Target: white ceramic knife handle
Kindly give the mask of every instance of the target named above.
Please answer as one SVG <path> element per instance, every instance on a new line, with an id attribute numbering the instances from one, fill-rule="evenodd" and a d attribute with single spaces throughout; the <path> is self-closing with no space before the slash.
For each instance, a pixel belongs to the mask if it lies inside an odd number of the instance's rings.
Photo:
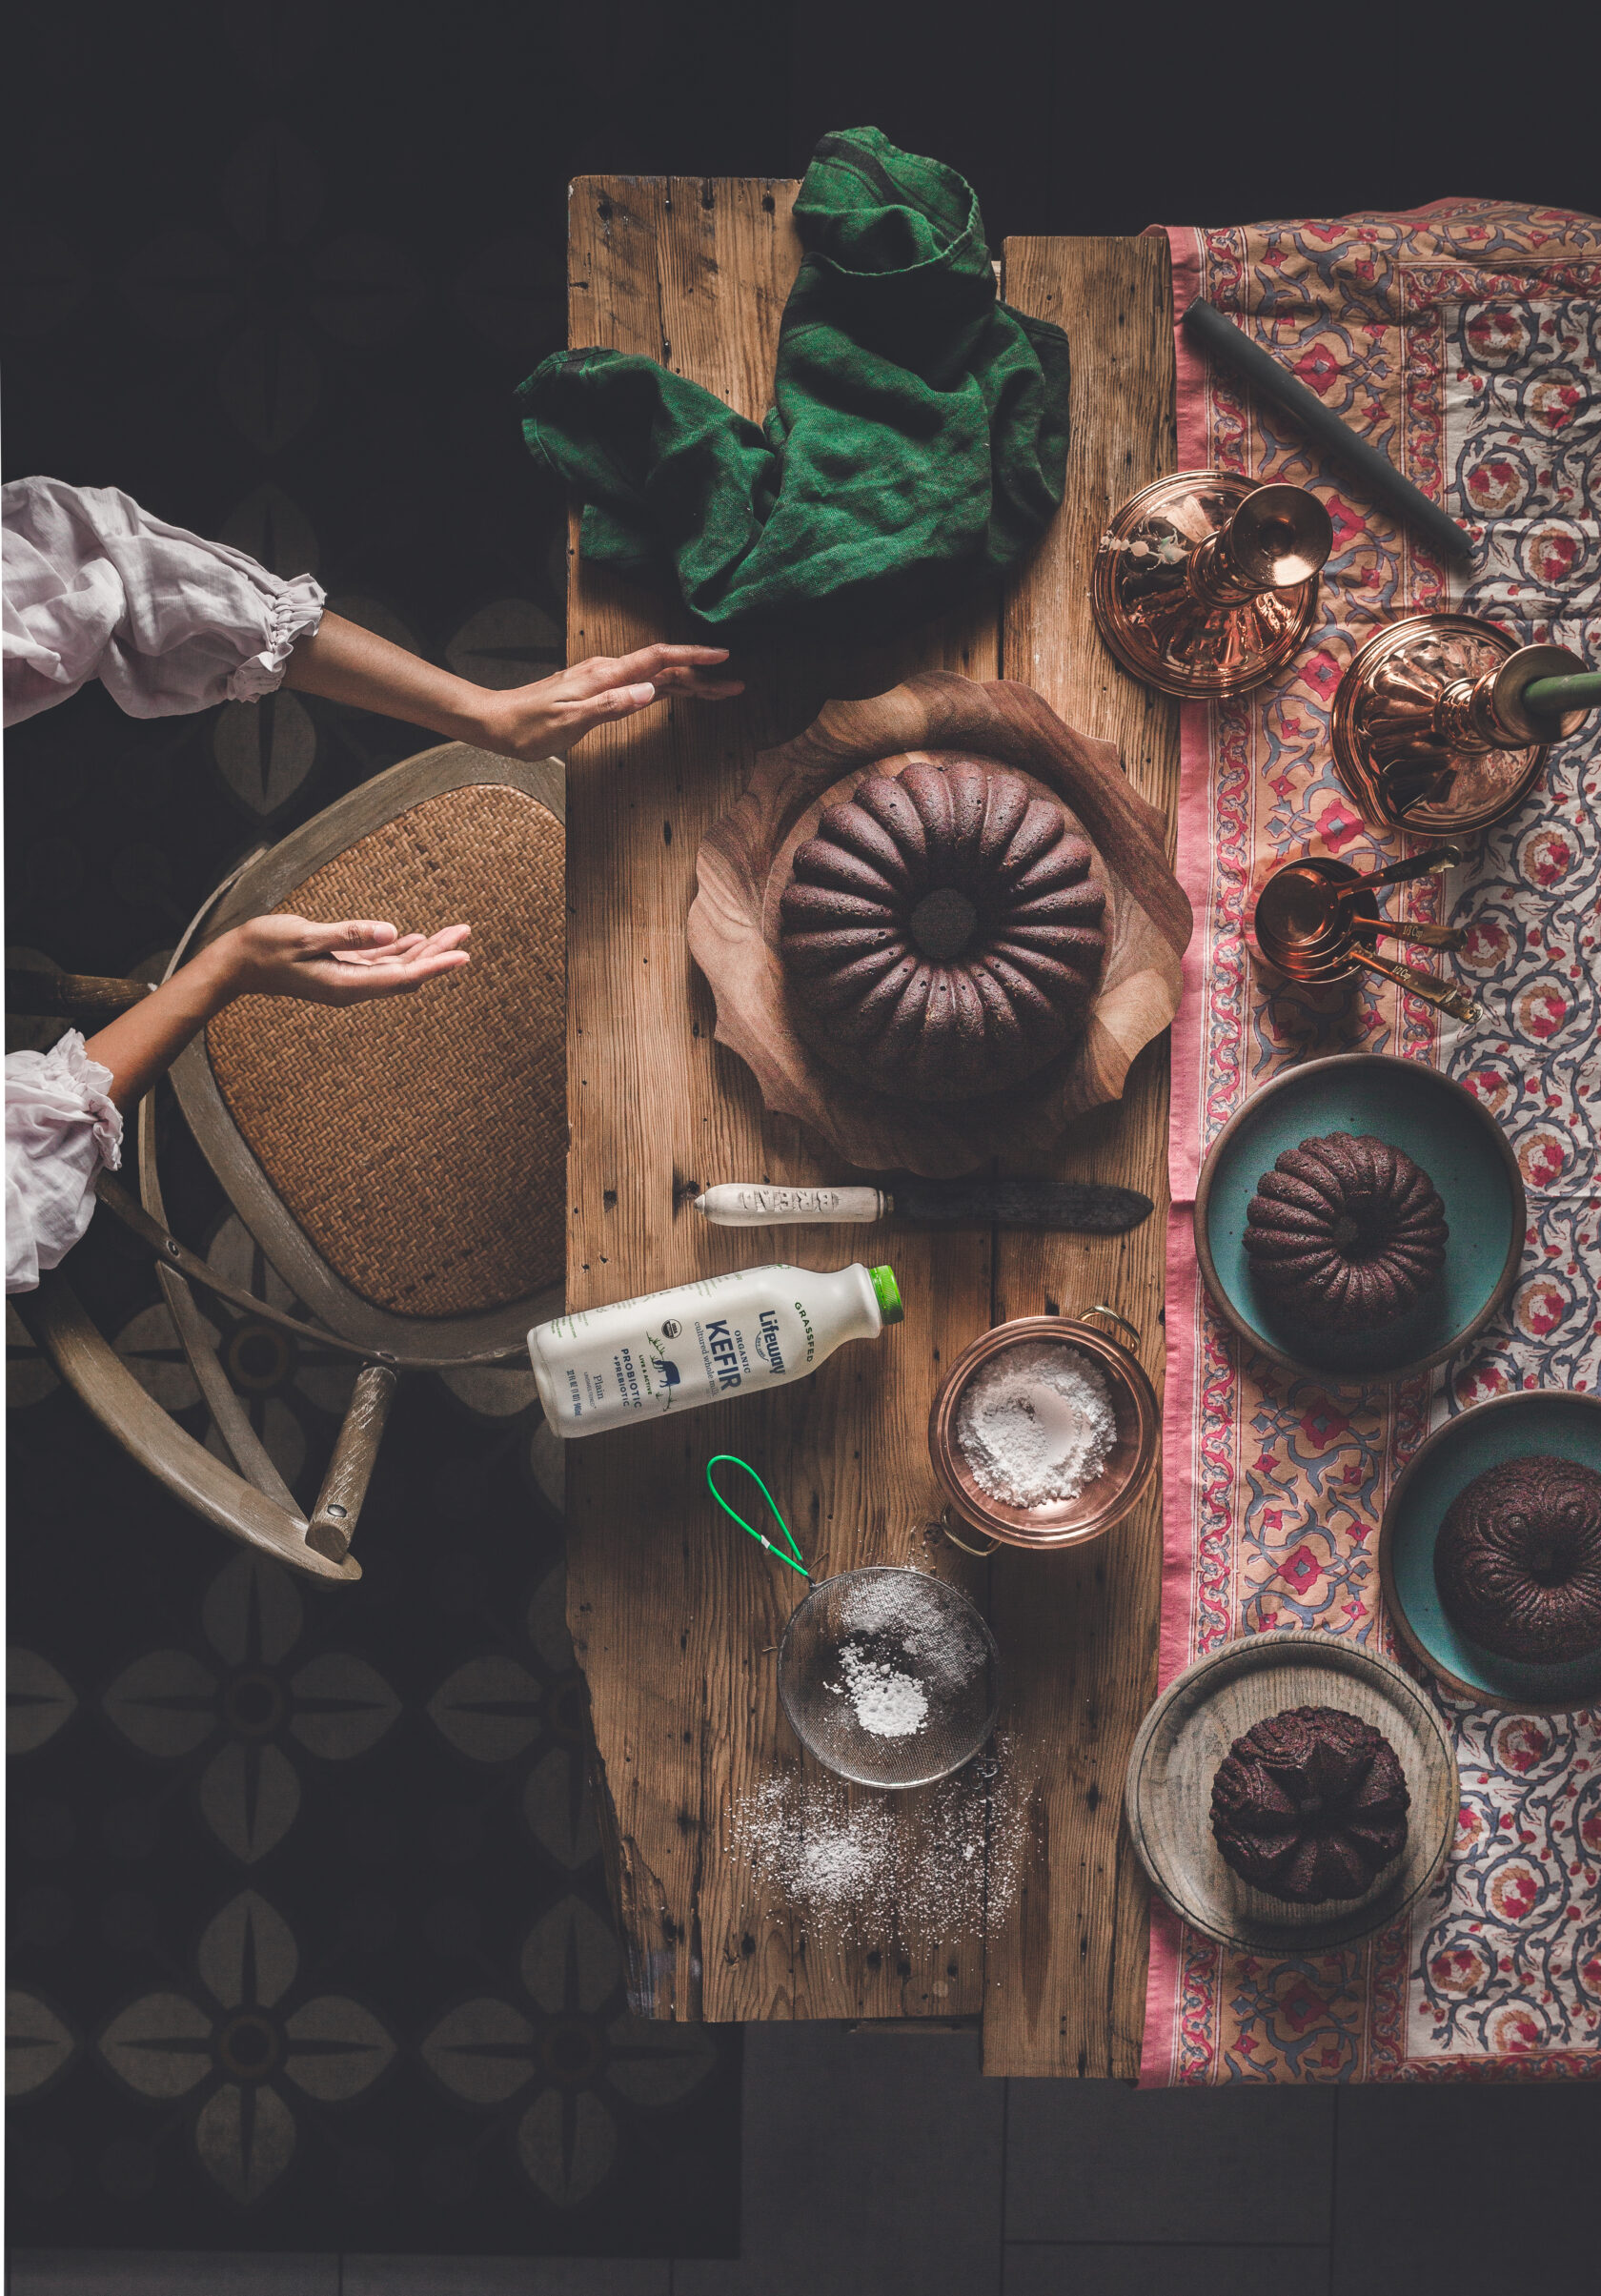
<path id="1" fill-rule="evenodd" d="M 880 1190 L 871 1187 L 810 1188 L 732 1183 L 712 1187 L 695 1199 L 695 1208 L 712 1224 L 734 1227 L 757 1227 L 815 1223 L 867 1224 L 888 1215 L 892 1200 Z"/>

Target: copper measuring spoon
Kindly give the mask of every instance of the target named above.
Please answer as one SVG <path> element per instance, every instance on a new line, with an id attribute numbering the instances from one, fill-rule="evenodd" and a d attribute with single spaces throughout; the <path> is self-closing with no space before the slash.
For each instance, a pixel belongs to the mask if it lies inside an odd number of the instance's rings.
<path id="1" fill-rule="evenodd" d="M 1460 949 L 1466 942 L 1466 931 L 1462 928 L 1439 926 L 1420 921 L 1399 922 L 1381 917 L 1376 920 L 1352 915 L 1348 929 L 1364 936 L 1370 933 L 1397 940 L 1404 943 L 1451 952 Z"/>
<path id="2" fill-rule="evenodd" d="M 1384 933 L 1448 949 L 1460 946 L 1463 936 L 1449 927 L 1401 925 L 1380 917 L 1371 890 L 1380 884 L 1403 882 L 1452 864 L 1461 858 L 1458 847 L 1442 844 L 1363 876 L 1338 861 L 1314 859 L 1284 864 L 1261 887 L 1249 924 L 1252 938 L 1265 960 L 1287 977 L 1307 985 L 1328 985 L 1348 978 L 1358 966 L 1405 987 L 1429 1004 L 1466 1022 L 1482 1018 L 1478 1005 L 1444 979 L 1381 956 L 1365 945 L 1368 936 Z"/>
<path id="3" fill-rule="evenodd" d="M 1304 864 L 1293 864 L 1269 882 L 1276 890 L 1266 926 L 1268 936 L 1311 960 L 1340 949 L 1350 934 L 1381 936 L 1408 944 L 1449 951 L 1460 949 L 1467 938 L 1465 930 L 1416 921 L 1391 919 L 1371 909 L 1359 909 L 1351 896 L 1358 884 L 1340 885 Z"/>
<path id="4" fill-rule="evenodd" d="M 1270 944 L 1263 944 L 1263 952 L 1270 964 L 1297 984 L 1309 986 L 1338 985 L 1361 967 L 1410 991 L 1425 1002 L 1467 1023 L 1483 1018 L 1479 1005 L 1439 975 L 1419 971 L 1348 941 L 1319 964 L 1304 965 L 1275 953 Z"/>
<path id="5" fill-rule="evenodd" d="M 1461 847 L 1445 842 L 1369 873 L 1354 877 L 1348 884 L 1334 884 L 1333 898 L 1348 930 L 1374 930 L 1393 939 L 1449 951 L 1461 948 L 1467 936 L 1463 930 L 1421 922 L 1391 920 L 1380 915 L 1373 923 L 1357 910 L 1355 897 L 1368 888 L 1400 883 L 1454 866 L 1462 860 Z"/>

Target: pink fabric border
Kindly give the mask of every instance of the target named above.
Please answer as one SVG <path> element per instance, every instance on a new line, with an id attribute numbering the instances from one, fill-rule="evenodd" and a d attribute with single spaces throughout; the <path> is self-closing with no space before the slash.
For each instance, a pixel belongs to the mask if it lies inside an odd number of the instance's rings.
<path id="1" fill-rule="evenodd" d="M 1171 1196 L 1165 1252 L 1164 1438 L 1164 1540 L 1158 1687 L 1165 1687 L 1188 1662 L 1195 1463 L 1175 1470 L 1176 1447 L 1198 1441 L 1196 1364 L 1199 1273 L 1191 1218 L 1200 1165 L 1202 1032 L 1198 1025 L 1204 981 L 1211 961 L 1209 900 L 1210 779 L 1209 704 L 1186 702 L 1180 711 L 1181 774 L 1175 871 L 1191 904 L 1197 925 L 1184 959 L 1184 999 L 1172 1031 L 1168 1155 Z M 1179 321 L 1199 290 L 1200 244 L 1191 228 L 1167 231 L 1172 265 L 1177 381 L 1177 451 L 1180 469 L 1207 467 L 1205 366 L 1191 352 Z M 1139 2076 L 1142 2087 L 1169 2084 L 1182 1949 L 1182 1925 L 1160 1900 L 1152 1899 L 1145 2023 Z"/>

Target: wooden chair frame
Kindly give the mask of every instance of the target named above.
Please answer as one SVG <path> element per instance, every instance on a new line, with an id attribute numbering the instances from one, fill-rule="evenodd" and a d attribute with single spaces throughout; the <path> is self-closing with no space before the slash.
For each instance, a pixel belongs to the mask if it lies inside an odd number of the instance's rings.
<path id="1" fill-rule="evenodd" d="M 531 1325 L 561 1311 L 562 1285 L 481 1313 L 423 1320 L 399 1317 L 366 1301 L 338 1278 L 291 1214 L 239 1131 L 215 1083 L 202 1032 L 173 1065 L 170 1075 L 183 1114 L 234 1209 L 280 1277 L 327 1330 L 308 1333 L 344 1347 L 362 1366 L 316 1502 L 308 1518 L 272 1462 L 224 1369 L 191 1285 L 206 1285 L 200 1263 L 169 1237 L 157 1164 L 153 1092 L 136 1112 L 141 1195 L 161 1290 L 196 1383 L 234 1465 L 231 1469 L 176 1424 L 147 1392 L 86 1312 L 62 1270 L 47 1274 L 37 1292 L 14 1297 L 25 1323 L 63 1380 L 123 1448 L 188 1506 L 224 1531 L 312 1576 L 349 1583 L 362 1575 L 350 1548 L 400 1372 L 515 1355 Z M 414 805 L 457 787 L 505 782 L 531 795 L 565 825 L 565 771 L 559 759 L 516 762 L 451 742 L 406 760 L 363 784 L 273 847 L 255 850 L 216 888 L 192 922 L 169 964 L 167 978 L 193 953 L 232 926 L 276 906 L 319 867 Z M 105 1015 L 117 1007 L 114 983 L 59 982 L 60 995 Z M 124 1009 L 147 990 L 129 983 L 120 1000 Z"/>

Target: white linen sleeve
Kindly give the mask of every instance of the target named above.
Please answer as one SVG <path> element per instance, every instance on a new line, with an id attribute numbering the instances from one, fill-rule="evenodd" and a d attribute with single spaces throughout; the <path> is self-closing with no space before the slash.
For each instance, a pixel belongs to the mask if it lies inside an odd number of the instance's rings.
<path id="1" fill-rule="evenodd" d="M 112 1072 L 88 1057 L 82 1033 L 71 1029 L 49 1053 L 18 1052 L 6 1057 L 6 1250 L 8 1293 L 36 1288 L 41 1270 L 54 1268 L 87 1229 L 95 1207 L 94 1184 L 102 1168 L 119 1168 L 123 1117 L 108 1096 Z"/>
<path id="2" fill-rule="evenodd" d="M 255 701 L 279 685 L 294 644 L 319 625 L 326 594 L 309 573 L 284 580 L 241 552 L 156 519 L 117 489 L 76 488 L 47 477 L 10 480 L 3 488 L 5 722 L 15 723 L 59 702 L 98 676 L 122 709 L 138 718 L 194 711 L 226 700 Z"/>

